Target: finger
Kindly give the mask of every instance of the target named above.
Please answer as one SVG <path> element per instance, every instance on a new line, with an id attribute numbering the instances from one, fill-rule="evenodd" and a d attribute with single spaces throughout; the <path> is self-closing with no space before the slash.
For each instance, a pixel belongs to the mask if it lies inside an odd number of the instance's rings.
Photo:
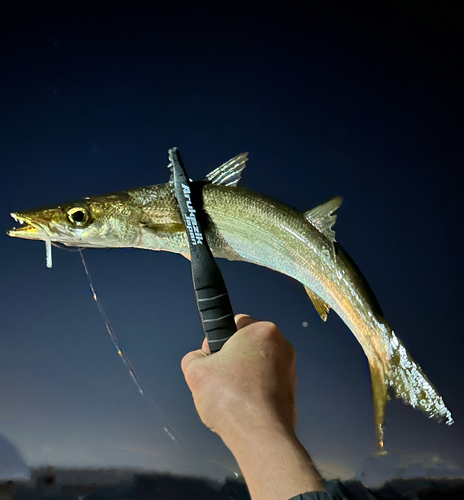
<path id="1" fill-rule="evenodd" d="M 248 315 L 244 314 L 238 314 L 236 315 L 235 316 L 235 321 L 238 329 L 241 329 L 245 327 L 254 323 L 258 322 L 260 321 Z"/>
<path id="2" fill-rule="evenodd" d="M 208 355 L 212 354 L 211 353 L 207 338 L 205 336 L 205 338 L 202 344 L 201 350 L 203 351 Z"/>
<path id="3" fill-rule="evenodd" d="M 202 350 L 200 349 L 201 350 L 192 351 L 186 354 L 183 358 L 181 362 L 181 367 L 184 374 L 185 376 L 185 372 L 187 367 L 192 361 L 206 357 L 208 354 Z"/>

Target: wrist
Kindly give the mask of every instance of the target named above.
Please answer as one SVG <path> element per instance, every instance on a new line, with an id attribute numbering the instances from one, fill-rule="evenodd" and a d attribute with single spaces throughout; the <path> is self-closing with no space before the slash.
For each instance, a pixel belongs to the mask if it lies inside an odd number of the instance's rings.
<path id="1" fill-rule="evenodd" d="M 252 500 L 286 500 L 300 494 L 310 491 L 325 491 L 322 480 L 313 463 L 311 458 L 298 439 L 293 429 L 283 426 L 277 422 L 267 422 L 262 428 L 249 429 L 241 435 L 237 434 L 223 437 L 224 441 L 235 457 L 247 484 Z"/>

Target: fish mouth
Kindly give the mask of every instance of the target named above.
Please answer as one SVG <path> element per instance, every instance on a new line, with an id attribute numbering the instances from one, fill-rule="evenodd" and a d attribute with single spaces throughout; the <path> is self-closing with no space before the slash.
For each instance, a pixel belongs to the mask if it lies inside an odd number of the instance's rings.
<path id="1" fill-rule="evenodd" d="M 15 227 L 6 232 L 8 236 L 29 239 L 50 239 L 46 228 L 48 225 L 46 221 L 31 220 L 32 218 L 20 213 L 10 213 L 11 217 L 21 225 L 19 227 Z"/>

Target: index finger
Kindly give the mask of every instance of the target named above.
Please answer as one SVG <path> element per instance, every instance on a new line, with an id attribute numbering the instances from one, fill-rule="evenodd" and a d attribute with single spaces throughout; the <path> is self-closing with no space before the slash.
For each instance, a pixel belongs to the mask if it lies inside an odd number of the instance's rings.
<path id="1" fill-rule="evenodd" d="M 181 368 L 185 376 L 186 369 L 188 365 L 189 364 L 193 361 L 197 359 L 201 359 L 209 355 L 206 352 L 201 349 L 198 350 L 189 352 L 183 358 L 181 362 Z"/>
<path id="2" fill-rule="evenodd" d="M 256 323 L 260 321 L 246 314 L 238 314 L 236 315 L 235 316 L 235 321 L 238 329 L 241 329 L 254 323 Z"/>
<path id="3" fill-rule="evenodd" d="M 234 319 L 238 330 L 255 323 L 260 321 L 246 314 L 237 314 Z M 205 336 L 201 349 L 204 352 L 208 355 L 212 354 L 211 353 L 208 340 Z"/>

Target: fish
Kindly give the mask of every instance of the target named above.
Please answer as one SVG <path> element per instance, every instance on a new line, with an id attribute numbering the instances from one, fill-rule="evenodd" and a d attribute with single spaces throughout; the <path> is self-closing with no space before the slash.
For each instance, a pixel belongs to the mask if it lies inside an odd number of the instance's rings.
<path id="1" fill-rule="evenodd" d="M 247 262 L 266 267 L 291 277 L 302 284 L 322 320 L 326 321 L 329 310 L 334 310 L 349 328 L 361 345 L 369 363 L 374 409 L 374 420 L 378 452 L 384 453 L 385 408 L 390 392 L 411 406 L 419 409 L 429 417 L 452 424 L 453 419 L 441 396 L 408 352 L 387 321 L 373 292 L 357 265 L 336 240 L 333 228 L 342 199 L 338 196 L 304 213 L 271 197 L 256 193 L 238 185 L 248 160 L 248 153 L 241 153 L 208 174 L 203 182 L 192 183 L 202 200 L 205 217 L 203 224 L 207 241 L 215 258 Z M 45 241 L 48 246 L 47 257 L 51 243 L 57 242 L 69 246 L 99 248 L 116 248 L 125 247 L 174 252 L 189 258 L 189 247 L 184 223 L 174 192 L 171 178 L 170 182 L 98 196 L 84 198 L 77 201 L 30 211 L 18 212 L 10 214 L 21 225 L 6 232 L 11 237 Z"/>

